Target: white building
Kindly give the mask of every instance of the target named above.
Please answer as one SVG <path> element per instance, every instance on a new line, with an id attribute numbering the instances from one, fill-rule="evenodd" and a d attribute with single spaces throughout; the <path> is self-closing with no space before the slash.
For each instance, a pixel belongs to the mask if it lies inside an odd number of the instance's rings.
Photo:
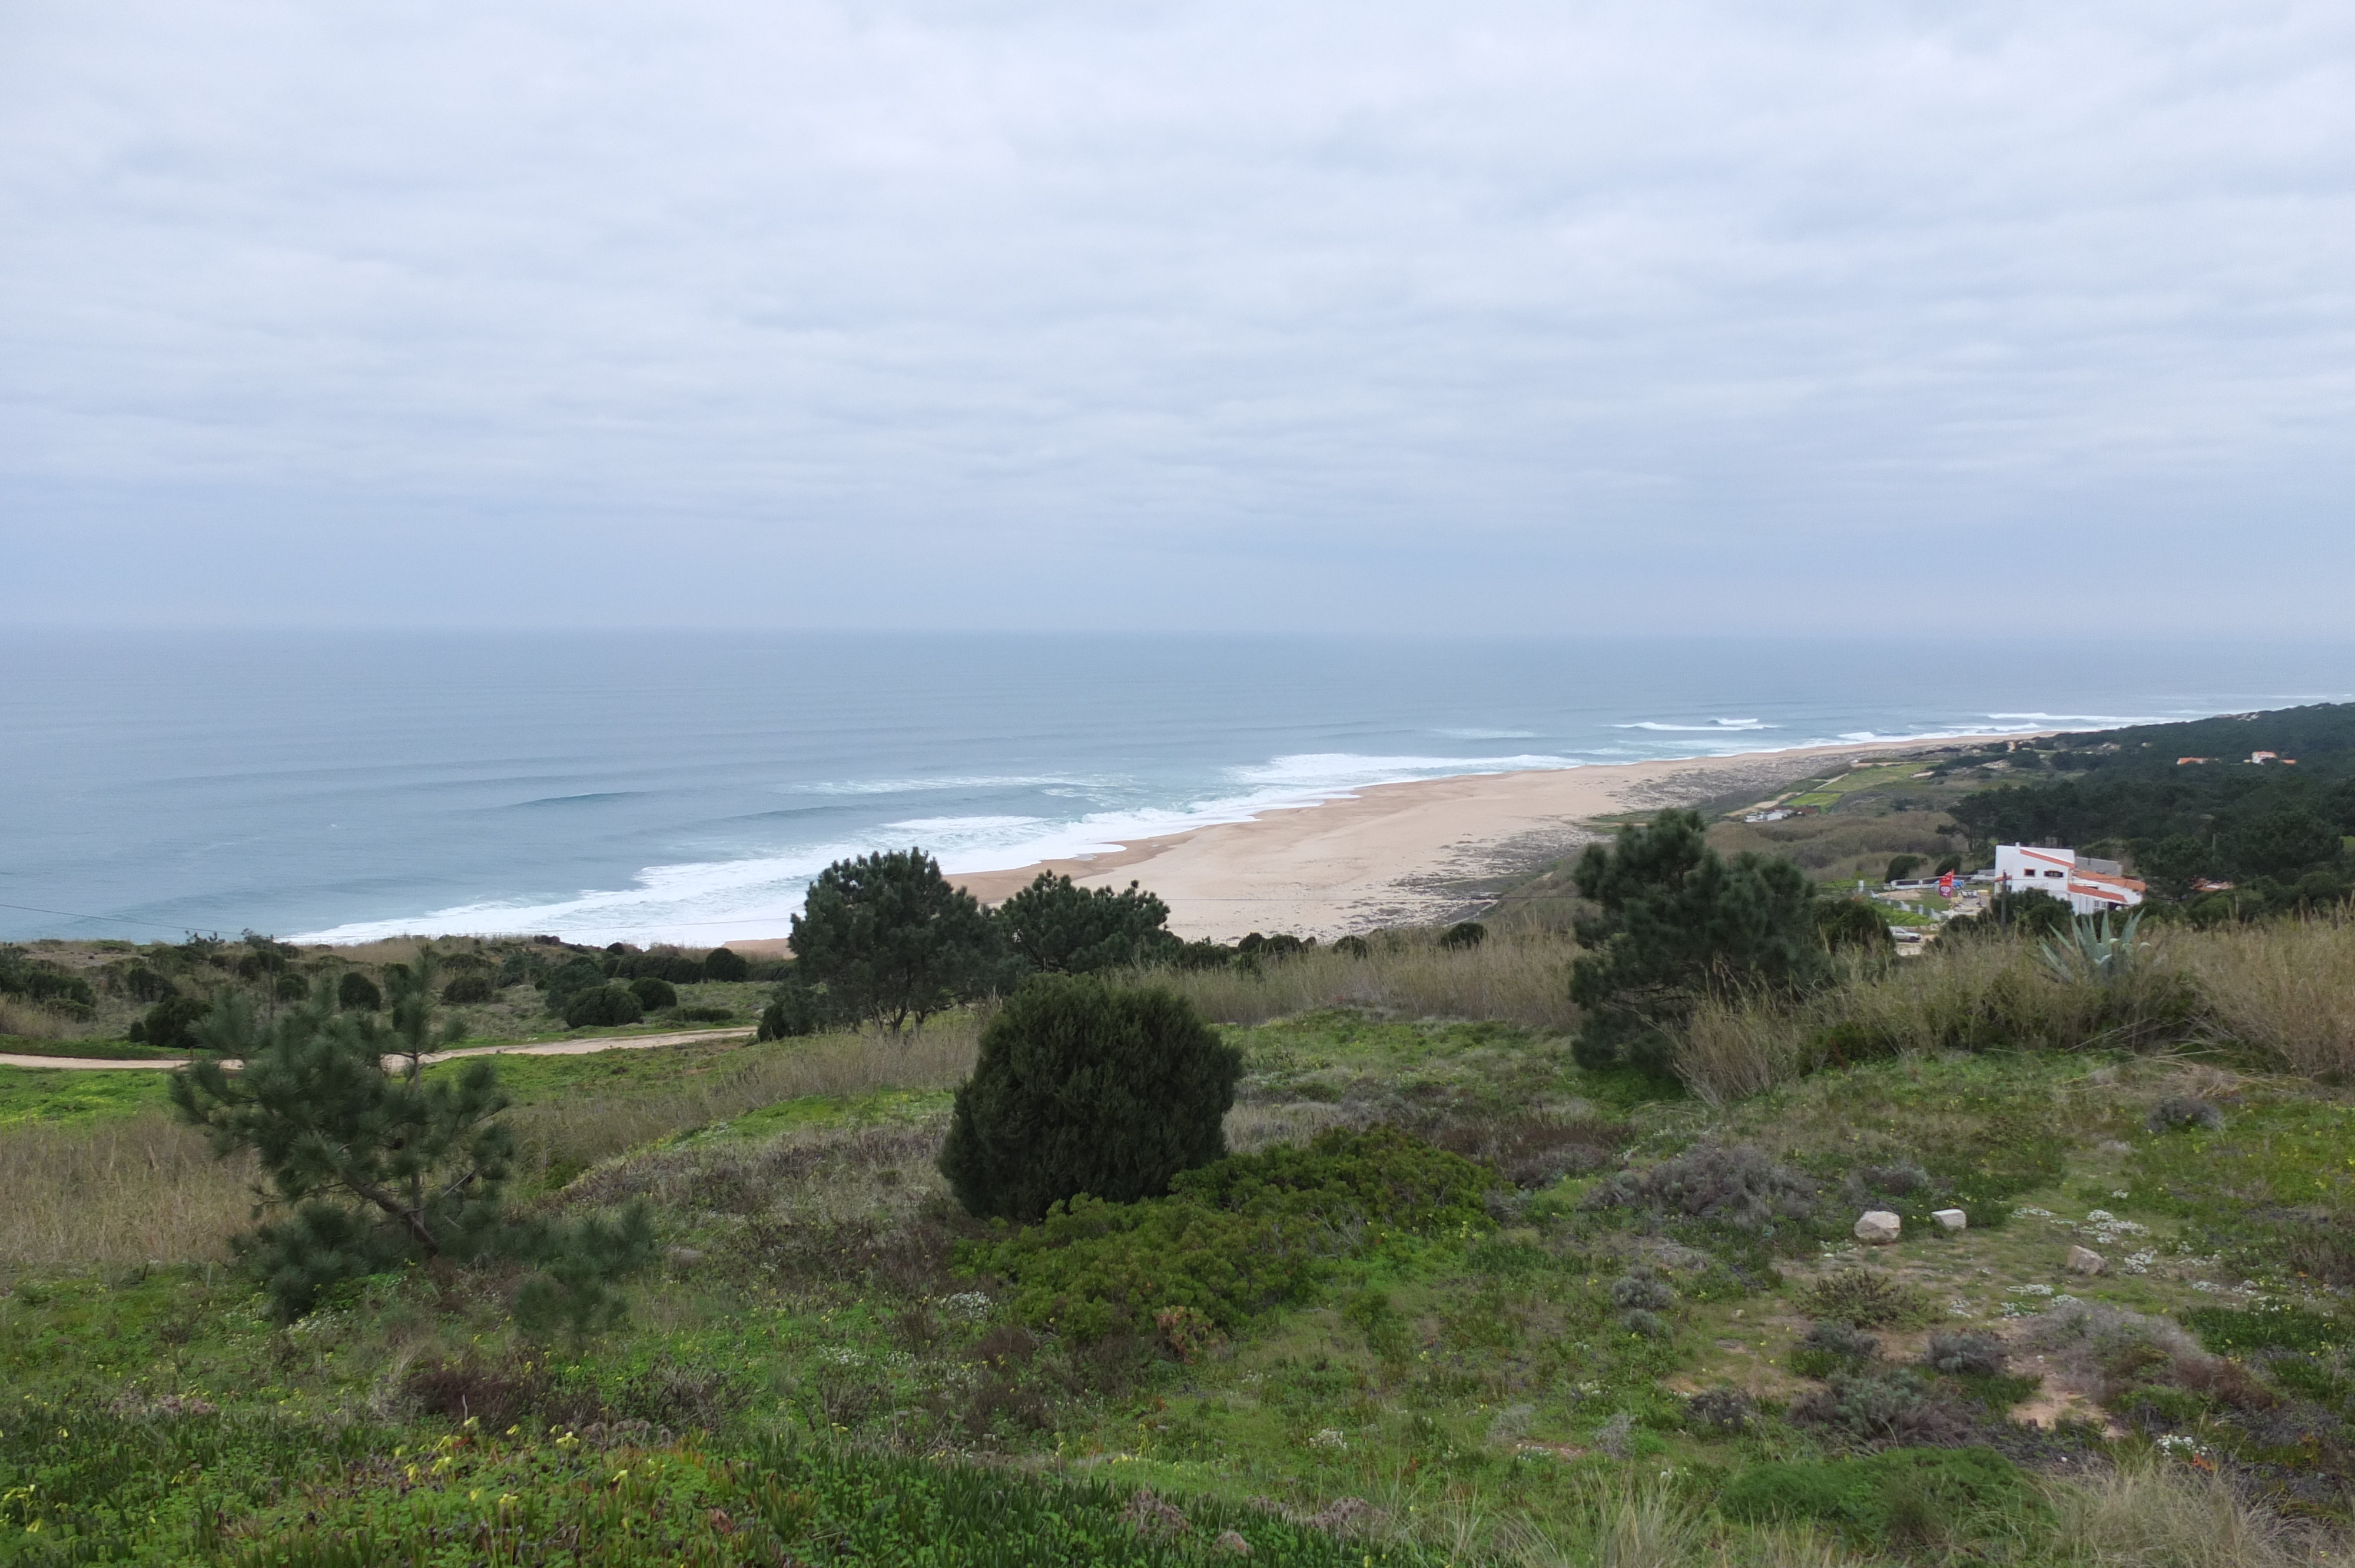
<path id="1" fill-rule="evenodd" d="M 2067 901 L 2075 914 L 2085 915 L 2131 906 L 2142 903 L 2146 885 L 2123 875 L 2118 863 L 2086 857 L 2071 849 L 2009 844 L 1998 846 L 1994 877 L 1999 888 L 2009 891 L 2038 890 Z"/>

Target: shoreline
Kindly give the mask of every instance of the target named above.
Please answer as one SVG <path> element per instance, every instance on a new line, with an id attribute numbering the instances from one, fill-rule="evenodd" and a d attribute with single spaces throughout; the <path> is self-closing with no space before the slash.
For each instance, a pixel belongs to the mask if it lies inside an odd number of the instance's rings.
<path id="1" fill-rule="evenodd" d="M 1594 819 L 1754 792 L 1764 800 L 1819 771 L 1825 760 L 1928 757 L 1948 748 L 2031 736 L 2010 733 L 1841 744 L 1680 759 L 1456 776 L 1367 786 L 1317 802 L 1271 809 L 1249 819 L 1134 840 L 1109 853 L 1034 862 L 1022 866 L 946 875 L 987 905 L 1003 900 L 1045 871 L 1068 875 L 1082 887 L 1119 889 L 1135 881 L 1169 905 L 1169 928 L 1185 938 L 1232 942 L 1251 931 L 1288 932 L 1322 940 L 1385 925 L 1429 923 L 1456 917 L 1491 900 L 1483 885 L 1541 869 L 1597 837 Z M 783 955 L 784 938 L 730 940 L 727 946 L 750 957 Z"/>

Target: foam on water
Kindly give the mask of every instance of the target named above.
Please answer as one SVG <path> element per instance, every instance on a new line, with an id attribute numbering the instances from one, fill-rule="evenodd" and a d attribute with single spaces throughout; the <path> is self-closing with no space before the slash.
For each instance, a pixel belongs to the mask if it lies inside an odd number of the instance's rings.
<path id="1" fill-rule="evenodd" d="M 554 932 L 574 939 L 701 942 L 782 935 L 812 875 L 843 856 L 919 843 L 960 874 L 1082 854 L 1412 779 L 1888 739 L 2103 726 L 2344 698 L 2355 656 L 2348 649 L 2163 644 L 2135 650 L 1871 643 L 1654 641 L 1451 643 L 1172 637 L 778 634 L 76 634 L 0 630 L 0 939 L 257 929 L 343 942 L 411 931 Z"/>

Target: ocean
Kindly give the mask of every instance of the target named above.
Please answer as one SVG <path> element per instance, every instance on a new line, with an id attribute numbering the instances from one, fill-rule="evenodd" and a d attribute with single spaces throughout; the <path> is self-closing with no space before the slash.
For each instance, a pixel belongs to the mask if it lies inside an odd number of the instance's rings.
<path id="1" fill-rule="evenodd" d="M 575 940 L 695 943 L 783 935 L 809 877 L 837 857 L 920 844 L 954 872 L 1005 868 L 1141 836 L 1302 806 L 1385 780 L 1770 749 L 1847 740 L 2120 725 L 2347 698 L 2355 692 L 2355 649 L 2345 645 L 2037 645 L 1934 616 L 1842 640 L 1305 639 L 1135 635 L 623 633 L 0 632 L 0 935 L 152 938 L 252 929 L 302 941 L 353 941 L 401 932 L 547 932 Z"/>

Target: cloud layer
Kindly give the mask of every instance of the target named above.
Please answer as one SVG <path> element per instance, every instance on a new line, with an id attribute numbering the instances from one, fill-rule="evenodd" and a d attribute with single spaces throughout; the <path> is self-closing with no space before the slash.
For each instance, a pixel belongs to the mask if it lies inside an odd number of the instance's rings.
<path id="1" fill-rule="evenodd" d="M 82 619 L 1020 623 L 1239 625 L 1820 623 L 1926 590 L 1973 591 L 2026 563 L 2150 609 L 2328 620 L 2355 551 L 2355 12 L 2329 4 L 27 4 L 0 20 L 0 490 L 24 613 Z"/>

